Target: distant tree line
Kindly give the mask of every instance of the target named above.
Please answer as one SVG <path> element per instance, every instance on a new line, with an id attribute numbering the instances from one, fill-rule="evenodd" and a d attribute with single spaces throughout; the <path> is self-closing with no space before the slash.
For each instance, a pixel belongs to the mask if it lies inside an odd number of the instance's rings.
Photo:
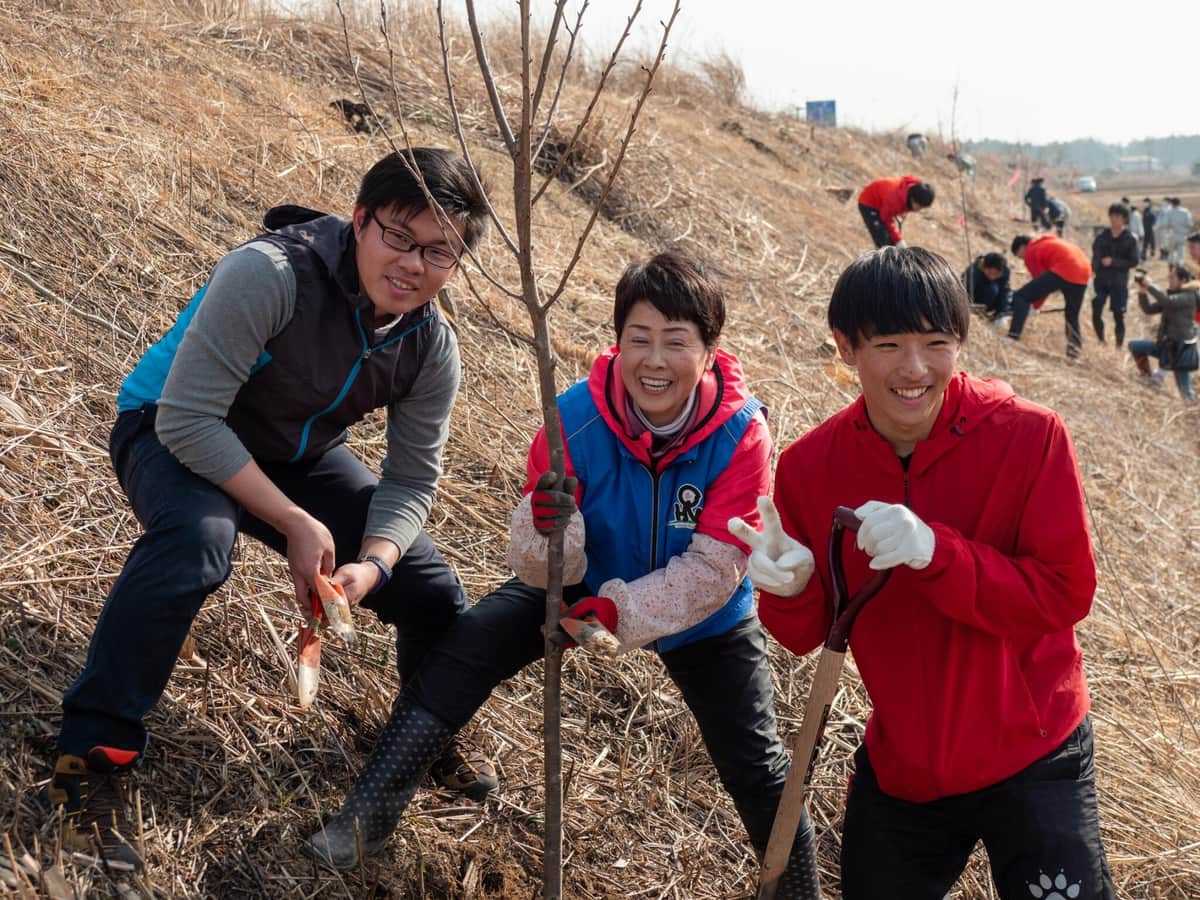
<path id="1" fill-rule="evenodd" d="M 1013 156 L 1022 156 L 1055 165 L 1073 166 L 1082 169 L 1097 171 L 1117 168 L 1120 157 L 1145 155 L 1156 157 L 1164 168 L 1191 168 L 1200 158 L 1200 134 L 1138 139 L 1124 144 L 1105 143 L 1094 139 L 1082 139 L 1044 144 L 1029 144 L 987 139 L 967 143 L 967 148 L 975 151 Z"/>

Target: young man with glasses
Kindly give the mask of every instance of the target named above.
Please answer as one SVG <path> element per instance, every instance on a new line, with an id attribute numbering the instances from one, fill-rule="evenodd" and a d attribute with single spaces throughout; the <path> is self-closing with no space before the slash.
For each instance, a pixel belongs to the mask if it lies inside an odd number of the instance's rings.
<path id="1" fill-rule="evenodd" d="M 99 851 L 110 865 L 140 870 L 144 864 L 130 843 L 125 777 L 145 751 L 148 737 L 143 720 L 159 700 L 190 627 L 206 597 L 226 581 L 237 534 L 249 534 L 287 557 L 297 605 L 307 618 L 310 590 L 323 574 L 342 586 L 351 605 L 360 604 L 397 627 L 397 662 L 402 682 L 408 680 L 427 649 L 468 606 L 461 584 L 422 528 L 433 499 L 461 370 L 456 340 L 433 300 L 454 273 L 460 254 L 480 241 L 486 222 L 486 199 L 465 161 L 446 150 L 418 148 L 407 158 L 393 153 L 373 166 L 363 179 L 350 220 L 291 205 L 268 210 L 263 233 L 224 256 L 168 333 L 148 350 L 122 385 L 109 449 L 117 477 L 144 529 L 111 589 L 92 636 L 84 671 L 66 693 L 58 758 L 47 799 L 64 813 L 64 841 L 75 850 Z M 451 745 L 433 768 L 441 783 L 479 799 L 497 787 L 493 768 L 475 751 Z M 380 406 L 387 409 L 386 453 L 379 478 L 345 447 L 346 429 Z"/>

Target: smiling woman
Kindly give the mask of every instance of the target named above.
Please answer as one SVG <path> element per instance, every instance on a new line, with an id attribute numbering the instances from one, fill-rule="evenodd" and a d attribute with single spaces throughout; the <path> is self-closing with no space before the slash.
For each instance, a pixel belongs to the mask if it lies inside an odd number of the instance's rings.
<path id="1" fill-rule="evenodd" d="M 669 433 L 680 431 L 694 407 L 696 389 L 705 372 L 712 368 L 724 315 L 723 295 L 685 259 L 664 253 L 648 264 L 635 264 L 628 267 L 617 285 L 614 309 L 614 324 L 619 340 L 621 379 L 635 412 L 651 430 L 664 429 Z"/>

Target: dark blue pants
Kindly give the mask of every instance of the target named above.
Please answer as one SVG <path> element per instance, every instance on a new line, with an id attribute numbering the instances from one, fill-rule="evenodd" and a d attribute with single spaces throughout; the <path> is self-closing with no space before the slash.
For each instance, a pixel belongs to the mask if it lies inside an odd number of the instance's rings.
<path id="1" fill-rule="evenodd" d="M 1082 343 L 1079 319 L 1087 284 L 1072 284 L 1050 270 L 1037 276 L 1012 295 L 1012 317 L 1009 330 L 1009 338 L 1019 339 L 1032 304 L 1056 291 L 1061 291 L 1065 300 L 1064 314 L 1067 354 L 1073 357 L 1079 354 Z"/>
<path id="2" fill-rule="evenodd" d="M 1088 718 L 1059 747 L 1008 779 L 986 788 L 925 803 L 907 802 L 887 795 L 880 789 L 864 745 L 858 749 L 844 818 L 841 869 L 844 900 L 941 900 L 960 876 L 978 840 L 986 846 L 997 893 L 1004 900 L 1028 900 L 1032 897 L 1069 897 L 1075 900 L 1113 900 L 1115 895 L 1100 834 L 1094 775 L 1092 727 Z"/>
<path id="3" fill-rule="evenodd" d="M 285 537 L 246 511 L 216 486 L 185 468 L 159 441 L 154 430 L 154 406 L 120 414 L 110 436 L 110 454 L 117 476 L 144 531 L 131 551 L 106 600 L 92 636 L 84 670 L 64 696 L 59 751 L 83 756 L 97 744 L 142 751 L 147 738 L 142 719 L 157 704 L 173 669 L 179 649 L 206 597 L 220 586 L 231 573 L 231 557 L 238 532 L 249 534 L 283 554 Z M 468 606 L 460 582 L 423 531 L 398 563 L 387 587 L 362 602 L 385 622 L 397 625 L 398 666 L 403 681 L 413 674 L 425 652 Z M 335 565 L 358 557 L 368 507 L 378 479 L 347 448 L 339 446 L 318 458 L 294 463 L 259 463 L 266 474 L 294 502 L 327 526 L 335 540 Z"/>
<path id="4" fill-rule="evenodd" d="M 777 730 L 765 637 L 757 617 L 750 615 L 728 631 L 660 654 L 660 658 L 696 719 L 706 747 L 723 784 L 733 800 L 754 848 L 764 852 L 786 777 L 788 761 Z M 495 687 L 543 655 L 542 628 L 545 616 L 545 592 L 513 579 L 494 590 L 456 620 L 426 657 L 404 689 L 405 697 L 437 715 L 453 729 L 461 728 L 488 698 Z M 565 591 L 568 603 L 588 594 L 581 584 Z"/>
<path id="5" fill-rule="evenodd" d="M 882 219 L 878 210 L 872 207 L 860 203 L 858 209 L 871 236 L 876 248 L 895 245 L 886 223 Z"/>
<path id="6" fill-rule="evenodd" d="M 1103 314 L 1106 302 L 1110 305 L 1114 321 L 1114 338 L 1117 348 L 1124 344 L 1125 330 L 1125 314 L 1128 304 L 1128 283 L 1126 274 L 1121 272 L 1122 278 L 1112 281 L 1097 277 L 1093 279 L 1095 295 L 1092 302 L 1093 324 L 1099 342 L 1104 343 L 1104 327 Z"/>

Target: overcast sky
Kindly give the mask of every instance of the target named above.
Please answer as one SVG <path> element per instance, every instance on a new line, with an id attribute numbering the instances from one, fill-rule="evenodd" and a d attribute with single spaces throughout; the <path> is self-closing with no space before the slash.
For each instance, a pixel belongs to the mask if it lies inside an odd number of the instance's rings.
<path id="1" fill-rule="evenodd" d="M 742 63 L 753 105 L 778 110 L 810 100 L 837 100 L 839 123 L 874 130 L 923 130 L 949 137 L 954 89 L 958 84 L 957 133 L 966 140 L 987 137 L 1038 143 L 1087 137 L 1114 142 L 1200 131 L 1195 74 L 1189 87 L 1182 77 L 1200 61 L 1200 8 L 1183 0 L 1139 0 L 1080 2 L 1013 0 L 988 5 L 917 0 L 795 0 L 683 0 L 671 43 L 676 62 L 724 51 Z M 612 45 L 635 0 L 591 0 L 584 21 L 584 36 L 595 49 Z M 637 36 L 644 47 L 673 7 L 672 0 L 644 0 Z M 475 0 L 482 15 L 505 14 L 518 8 L 516 0 Z M 548 0 L 534 0 L 535 18 L 553 7 Z"/>

